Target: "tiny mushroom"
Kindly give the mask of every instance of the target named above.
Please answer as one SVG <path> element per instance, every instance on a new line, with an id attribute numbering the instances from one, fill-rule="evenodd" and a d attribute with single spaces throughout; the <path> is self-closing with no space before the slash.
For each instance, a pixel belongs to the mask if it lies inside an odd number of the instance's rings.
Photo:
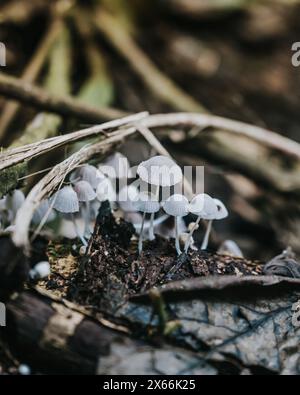
<path id="1" fill-rule="evenodd" d="M 176 250 L 178 255 L 182 254 L 181 253 L 179 237 L 178 222 L 178 218 L 186 216 L 189 212 L 189 203 L 188 199 L 184 196 L 179 194 L 175 194 L 171 196 L 165 201 L 165 202 L 163 206 L 164 211 L 168 214 L 175 217 L 176 239 Z"/>
<path id="2" fill-rule="evenodd" d="M 139 191 L 137 187 L 133 184 L 124 186 L 119 192 L 118 197 L 118 204 L 123 211 L 126 212 L 134 212 L 138 211 L 135 204 L 139 197 Z"/>
<path id="3" fill-rule="evenodd" d="M 31 375 L 31 369 L 28 365 L 24 364 L 20 364 L 18 368 L 18 372 L 20 375 L 27 376 Z"/>
<path id="4" fill-rule="evenodd" d="M 90 202 L 91 202 L 96 199 L 96 194 L 90 183 L 86 181 L 82 180 L 77 182 L 74 185 L 74 189 L 77 195 L 79 202 L 82 203 L 81 210 L 82 208 L 82 215 L 84 219 L 85 223 L 85 234 L 89 235 L 90 233 L 89 225 L 91 217 Z"/>
<path id="5" fill-rule="evenodd" d="M 6 208 L 9 214 L 9 221 L 12 223 L 15 219 L 18 211 L 22 205 L 24 203 L 25 199 L 24 193 L 20 190 L 15 190 L 7 195 L 5 200 Z"/>
<path id="6" fill-rule="evenodd" d="M 96 192 L 96 196 L 97 198 L 101 203 L 105 201 L 109 201 L 111 203 L 115 203 L 116 199 L 116 193 L 113 185 L 110 179 L 106 177 L 104 177 L 100 182 L 97 187 Z"/>
<path id="7" fill-rule="evenodd" d="M 48 199 L 43 199 L 35 211 L 32 220 L 33 224 L 37 225 L 41 223 L 43 220 L 46 223 L 50 222 L 54 220 L 56 216 L 54 211 L 51 207 L 50 203 Z"/>
<path id="8" fill-rule="evenodd" d="M 154 214 L 160 210 L 160 202 L 159 204 L 158 199 L 155 195 L 148 192 L 142 192 L 139 194 L 139 198 L 137 202 L 135 203 L 136 205 L 137 210 L 142 212 L 143 214 L 141 229 L 139 239 L 138 249 L 140 255 L 141 254 L 143 247 L 143 233 L 146 214 Z"/>
<path id="9" fill-rule="evenodd" d="M 185 254 L 188 250 L 190 245 L 191 238 L 201 219 L 210 220 L 215 218 L 217 211 L 217 206 L 213 198 L 206 194 L 199 194 L 194 197 L 191 202 L 189 206 L 189 212 L 193 214 L 197 215 L 197 219 L 194 225 L 189 234 L 189 236 L 185 244 Z"/>
<path id="10" fill-rule="evenodd" d="M 84 164 L 84 165 L 76 169 L 70 176 L 70 182 L 74 184 L 78 181 L 85 181 L 89 183 L 92 187 L 94 189 L 96 189 L 99 183 L 103 178 L 104 176 L 97 168 L 93 166 L 88 164 Z"/>
<path id="11" fill-rule="evenodd" d="M 235 241 L 231 240 L 225 240 L 221 245 L 218 250 L 217 253 L 223 255 L 228 255 L 241 258 L 244 258 L 244 256 L 242 251 Z"/>
<path id="12" fill-rule="evenodd" d="M 227 218 L 229 214 L 228 215 L 228 211 L 224 204 L 218 199 L 213 199 L 217 207 L 217 211 L 214 218 L 209 219 L 208 225 L 206 231 L 202 244 L 201 248 L 202 250 L 206 250 L 208 246 L 209 238 L 212 228 L 213 221 L 216 220 L 221 220 Z"/>
<path id="13" fill-rule="evenodd" d="M 124 178 L 132 178 L 133 176 L 130 166 L 130 164 L 126 156 L 119 152 L 116 152 L 107 158 L 104 162 L 99 165 L 99 170 L 109 177 L 112 177 L 112 171 L 114 172 L 114 176 L 119 179 Z"/>
<path id="14" fill-rule="evenodd" d="M 48 261 L 43 261 L 38 263 L 30 270 L 29 275 L 32 280 L 40 280 L 45 278 L 49 276 L 50 274 L 50 265 Z"/>
<path id="15" fill-rule="evenodd" d="M 52 197 L 53 201 L 53 208 L 61 213 L 70 215 L 77 235 L 80 239 L 84 245 L 88 245 L 82 234 L 79 232 L 74 215 L 74 213 L 79 212 L 79 201 L 76 193 L 71 186 L 66 186 L 56 192 L 54 196 Z"/>
<path id="16" fill-rule="evenodd" d="M 161 187 L 170 187 L 175 185 L 182 181 L 183 176 L 181 168 L 170 158 L 166 156 L 155 156 L 146 161 L 142 162 L 137 169 L 137 173 L 142 181 L 154 186 L 155 190 L 154 194 L 158 200 Z M 151 223 L 149 232 L 150 240 L 155 238 L 153 229 L 154 213 L 152 213 L 150 221 Z"/>

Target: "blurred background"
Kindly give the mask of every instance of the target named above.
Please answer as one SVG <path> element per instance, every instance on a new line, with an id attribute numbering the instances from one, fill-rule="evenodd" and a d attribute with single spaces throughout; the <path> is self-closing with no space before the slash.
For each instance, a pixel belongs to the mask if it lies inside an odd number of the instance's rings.
<path id="1" fill-rule="evenodd" d="M 300 69 L 292 65 L 292 44 L 300 41 L 300 1 L 278 0 L 100 0 L 89 1 L 2 0 L 0 7 L 0 41 L 6 46 L 6 66 L 0 68 L 1 72 L 38 85 L 51 94 L 64 96 L 71 95 L 84 104 L 98 108 L 112 107 L 128 112 L 148 111 L 152 113 L 177 112 L 207 112 L 267 128 L 299 142 Z M 204 131 L 188 128 L 158 130 L 157 136 L 181 165 L 206 165 L 205 175 L 206 191 L 226 202 L 231 212 L 230 220 L 215 226 L 220 239 L 234 239 L 249 258 L 268 259 L 289 245 L 300 253 L 300 165 L 297 159 L 276 151 L 243 137 L 234 136 L 221 130 Z M 5 148 L 19 146 L 89 126 L 80 121 L 53 114 L 43 113 L 26 105 L 11 101 L 4 94 L 0 99 L 0 145 Z M 126 144 L 122 149 L 134 165 L 151 154 L 151 149 L 144 140 L 137 139 Z M 30 162 L 30 173 L 46 169 L 64 158 L 68 152 L 63 149 Z M 25 187 L 28 191 L 37 178 L 26 179 Z"/>

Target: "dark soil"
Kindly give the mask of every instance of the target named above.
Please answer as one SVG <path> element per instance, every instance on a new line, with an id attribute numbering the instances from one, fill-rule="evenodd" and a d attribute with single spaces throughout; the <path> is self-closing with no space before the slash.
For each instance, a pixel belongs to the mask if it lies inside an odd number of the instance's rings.
<path id="1" fill-rule="evenodd" d="M 79 268 L 76 272 L 71 271 L 70 276 L 56 272 L 47 283 L 47 288 L 53 290 L 65 287 L 64 291 L 69 299 L 83 305 L 111 312 L 131 296 L 147 291 L 154 286 L 162 285 L 168 282 L 202 276 L 215 275 L 261 275 L 263 263 L 249 261 L 239 258 L 217 254 L 213 252 L 191 251 L 187 254 L 177 257 L 174 245 L 174 240 L 167 240 L 157 236 L 155 241 L 144 243 L 144 252 L 138 257 L 137 250 L 137 240 L 134 236 L 134 229 L 132 225 L 114 217 L 109 208 L 104 206 L 99 214 L 95 230 L 90 242 L 86 256 L 80 259 Z"/>

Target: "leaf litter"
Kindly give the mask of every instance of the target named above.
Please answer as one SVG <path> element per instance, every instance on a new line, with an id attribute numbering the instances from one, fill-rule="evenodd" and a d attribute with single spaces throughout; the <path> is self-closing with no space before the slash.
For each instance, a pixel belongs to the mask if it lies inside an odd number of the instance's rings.
<path id="1" fill-rule="evenodd" d="M 201 372 L 205 374 L 300 374 L 300 328 L 293 324 L 293 306 L 300 298 L 300 279 L 263 274 L 265 264 L 211 252 L 191 251 L 179 268 L 170 279 L 169 272 L 179 263 L 173 243 L 158 236 L 154 242 L 146 242 L 144 251 L 140 257 L 136 254 L 137 240 L 132 225 L 114 217 L 108 204 L 102 204 L 96 226 L 85 256 L 81 257 L 72 247 L 62 244 L 59 250 L 55 245 L 48 249 L 49 256 L 55 250 L 58 256 L 52 258 L 52 273 L 49 280 L 41 285 L 50 291 L 78 305 L 89 309 L 96 318 L 99 313 L 113 322 L 121 322 L 130 328 L 130 334 L 155 345 L 141 350 L 122 342 L 113 347 L 112 352 L 99 366 L 99 372 L 112 371 L 118 374 L 131 372 L 127 366 L 134 366 L 140 371 L 167 374 L 172 374 Z M 159 368 L 161 359 L 168 361 L 175 360 L 173 369 Z M 153 289 L 158 290 L 158 300 L 155 304 L 151 293 Z"/>

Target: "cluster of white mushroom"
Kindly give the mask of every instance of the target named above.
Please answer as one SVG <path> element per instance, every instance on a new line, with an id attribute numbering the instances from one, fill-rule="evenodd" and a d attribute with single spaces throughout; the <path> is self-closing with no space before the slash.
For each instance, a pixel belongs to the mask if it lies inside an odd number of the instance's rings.
<path id="1" fill-rule="evenodd" d="M 228 216 L 228 212 L 224 204 L 219 199 L 214 199 L 206 194 L 200 194 L 194 197 L 191 202 L 182 194 L 173 194 L 165 200 L 159 201 L 160 193 L 161 190 L 172 187 L 182 182 L 183 176 L 181 168 L 170 158 L 163 156 L 156 156 L 138 165 L 137 173 L 142 181 L 151 186 L 151 192 L 140 192 L 138 198 L 135 198 L 135 202 L 132 202 L 133 206 L 143 213 L 142 223 L 139 240 L 139 253 L 141 253 L 143 248 L 143 231 L 146 214 L 151 214 L 150 221 L 149 240 L 155 239 L 154 232 L 154 216 L 162 207 L 167 215 L 175 217 L 175 243 L 177 254 L 181 254 L 179 227 L 179 219 L 186 216 L 191 213 L 197 216 L 197 220 L 189 233 L 185 243 L 184 252 L 187 253 L 192 241 L 192 237 L 194 232 L 197 228 L 201 219 L 208 221 L 207 230 L 202 243 L 202 250 L 207 249 L 213 221 L 223 219 Z"/>
<path id="2" fill-rule="evenodd" d="M 56 192 L 50 200 L 50 205 L 58 212 L 62 214 L 64 218 L 72 222 L 77 236 L 82 242 L 85 247 L 87 244 L 87 240 L 90 236 L 92 232 L 92 224 L 96 217 L 102 202 L 108 200 L 112 202 L 116 201 L 116 196 L 114 188 L 110 179 L 99 169 L 91 165 L 85 164 L 74 171 L 70 176 L 70 185 L 65 186 Z M 83 229 L 78 226 L 78 219 L 83 221 Z"/>
<path id="3" fill-rule="evenodd" d="M 223 219 L 228 216 L 228 211 L 221 201 L 213 198 L 206 194 L 199 194 L 190 201 L 181 193 L 175 193 L 178 185 L 182 193 L 183 174 L 182 170 L 171 158 L 164 156 L 155 156 L 139 164 L 136 171 L 138 179 L 128 186 L 128 178 L 135 178 L 127 158 L 118 152 L 97 167 L 87 164 L 82 165 L 72 172 L 67 183 L 50 198 L 42 201 L 35 212 L 32 221 L 34 225 L 49 223 L 59 217 L 60 223 L 59 235 L 71 238 L 78 237 L 85 247 L 91 235 L 96 217 L 102 202 L 109 200 L 113 209 L 118 208 L 123 212 L 124 218 L 131 221 L 134 225 L 139 236 L 138 250 L 140 254 L 143 249 L 143 241 L 147 229 L 149 241 L 155 239 L 154 228 L 161 224 L 171 216 L 175 221 L 175 245 L 178 256 L 182 253 L 180 244 L 182 240 L 184 224 L 182 218 L 190 214 L 196 215 L 197 219 L 187 234 L 185 231 L 184 250 L 186 254 L 193 243 L 193 233 L 197 229 L 201 219 L 208 221 L 207 228 L 201 247 L 203 250 L 207 249 L 213 221 Z M 0 201 L 0 224 L 13 225 L 18 211 L 26 198 L 21 190 L 16 190 Z M 118 194 L 113 179 L 119 179 Z M 155 217 L 162 209 L 166 214 Z M 68 224 L 64 228 L 63 223 Z M 149 221 L 145 220 L 148 215 Z"/>

